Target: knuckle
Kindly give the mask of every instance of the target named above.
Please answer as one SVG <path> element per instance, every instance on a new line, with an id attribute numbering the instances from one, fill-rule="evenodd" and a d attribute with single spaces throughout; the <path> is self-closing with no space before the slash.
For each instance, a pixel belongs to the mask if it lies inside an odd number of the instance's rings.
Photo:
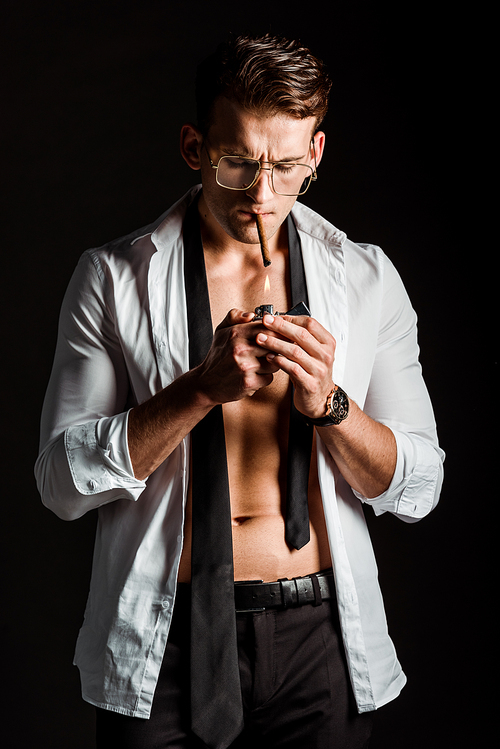
<path id="1" fill-rule="evenodd" d="M 255 389 L 255 381 L 253 376 L 249 375 L 245 375 L 242 379 L 242 386 L 244 390 L 250 390 Z"/>
<path id="2" fill-rule="evenodd" d="M 237 311 L 237 310 L 233 308 L 228 312 L 224 318 L 219 324 L 216 329 L 223 329 L 233 324 Z"/>
<path id="3" fill-rule="evenodd" d="M 295 338 L 294 344 L 295 343 L 297 348 L 301 348 L 301 349 L 307 345 L 307 340 L 309 336 L 308 337 L 307 331 L 301 330 L 297 336 Z"/>
<path id="4" fill-rule="evenodd" d="M 327 353 L 326 360 L 327 358 L 328 363 L 333 364 L 335 357 L 335 345 L 327 349 Z"/>
<path id="5" fill-rule="evenodd" d="M 296 345 L 293 348 L 291 353 L 294 359 L 295 360 L 300 362 L 305 360 L 304 359 L 306 358 L 306 354 L 300 346 Z"/>
<path id="6" fill-rule="evenodd" d="M 253 371 L 253 365 L 251 361 L 247 359 L 244 359 L 238 362 L 238 366 L 241 372 L 245 374 L 250 372 Z"/>
<path id="7" fill-rule="evenodd" d="M 243 358 L 246 352 L 247 347 L 241 340 L 237 339 L 233 339 L 232 344 L 232 351 L 233 357 L 238 358 Z"/>

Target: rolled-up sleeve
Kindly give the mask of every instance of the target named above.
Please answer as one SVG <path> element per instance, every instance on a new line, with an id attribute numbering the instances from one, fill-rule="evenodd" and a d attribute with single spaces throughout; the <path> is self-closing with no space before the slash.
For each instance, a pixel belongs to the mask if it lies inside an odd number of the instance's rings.
<path id="1" fill-rule="evenodd" d="M 43 503 L 60 517 L 69 520 L 77 518 L 90 510 L 118 499 L 137 500 L 147 484 L 135 478 L 129 456 L 127 440 L 128 409 L 126 405 L 130 398 L 128 375 L 113 320 L 113 306 L 107 288 L 107 279 L 94 255 L 88 251 L 82 256 L 68 287 L 61 310 L 55 359 L 42 411 L 40 451 L 35 467 L 35 475 Z"/>
<path id="2" fill-rule="evenodd" d="M 438 502 L 443 480 L 443 466 L 445 453 L 439 446 L 433 410 L 418 358 L 419 350 L 417 339 L 417 319 L 401 280 L 391 262 L 386 259 L 384 275 L 384 286 L 377 349 L 364 409 L 369 416 L 389 427 L 393 432 L 397 447 L 397 463 L 391 483 L 387 490 L 378 497 L 368 499 L 357 492 L 353 492 L 362 501 L 372 506 L 376 516 L 388 511 L 407 522 L 416 522 L 432 511 Z"/>
<path id="3" fill-rule="evenodd" d="M 444 452 L 438 447 L 434 447 L 415 436 L 411 437 L 393 430 L 397 447 L 397 464 L 390 486 L 385 492 L 377 497 L 368 499 L 354 490 L 354 494 L 362 501 L 372 506 L 376 515 L 380 515 L 386 512 L 390 512 L 406 522 L 416 522 L 431 512 L 438 503 L 443 479 L 443 470 Z"/>

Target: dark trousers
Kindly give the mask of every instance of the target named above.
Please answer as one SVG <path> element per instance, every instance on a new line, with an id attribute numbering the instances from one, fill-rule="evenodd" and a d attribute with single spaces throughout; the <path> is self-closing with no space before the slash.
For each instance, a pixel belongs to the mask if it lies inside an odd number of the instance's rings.
<path id="1" fill-rule="evenodd" d="M 231 749 L 342 749 L 360 749 L 367 747 L 372 725 L 372 713 L 357 714 L 353 699 L 341 642 L 335 598 L 318 606 L 307 605 L 297 608 L 237 614 L 240 674 L 245 716 L 245 730 L 232 745 Z M 171 629 L 149 720 L 124 716 L 110 711 L 97 709 L 97 749 L 206 749 L 206 744 L 190 733 L 189 637 L 190 623 L 189 586 L 181 585 L 176 602 Z"/>

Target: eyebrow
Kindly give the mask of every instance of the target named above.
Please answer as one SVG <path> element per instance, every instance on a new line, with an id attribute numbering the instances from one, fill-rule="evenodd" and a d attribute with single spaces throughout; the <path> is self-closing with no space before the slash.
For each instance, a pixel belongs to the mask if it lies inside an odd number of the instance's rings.
<path id="1" fill-rule="evenodd" d="M 247 152 L 245 154 L 245 149 L 239 150 L 234 150 L 221 147 L 221 151 L 224 155 L 233 156 L 238 156 L 244 158 L 251 159 L 255 161 L 260 161 L 256 159 Z M 269 161 L 265 161 L 262 163 L 270 163 L 274 164 L 279 163 L 293 163 L 306 158 L 307 154 L 303 155 L 283 158 L 278 160 Z"/>

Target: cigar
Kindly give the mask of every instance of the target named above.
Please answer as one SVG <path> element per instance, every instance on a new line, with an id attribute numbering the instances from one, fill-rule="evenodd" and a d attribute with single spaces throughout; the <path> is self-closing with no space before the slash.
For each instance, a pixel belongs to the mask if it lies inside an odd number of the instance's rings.
<path id="1" fill-rule="evenodd" d="M 259 238 L 260 243 L 261 247 L 262 258 L 264 267 L 268 267 L 271 263 L 268 245 L 263 223 L 262 218 L 260 214 L 256 214 L 256 220 Z"/>

